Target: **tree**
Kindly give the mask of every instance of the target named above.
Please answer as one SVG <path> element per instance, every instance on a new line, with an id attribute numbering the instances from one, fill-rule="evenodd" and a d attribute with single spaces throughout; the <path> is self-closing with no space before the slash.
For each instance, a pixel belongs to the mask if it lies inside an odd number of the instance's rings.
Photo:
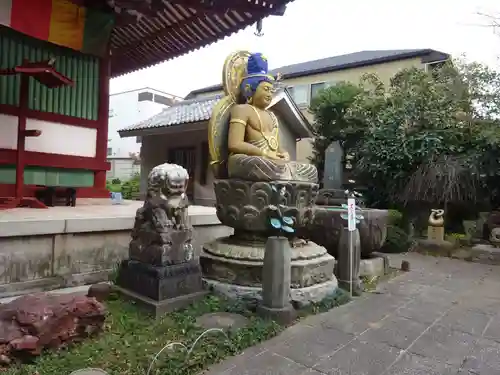
<path id="1" fill-rule="evenodd" d="M 386 86 L 374 74 L 363 77 L 359 86 L 345 85 L 332 88 L 322 93 L 312 107 L 316 117 L 315 161 L 320 168 L 320 154 L 332 140 L 340 140 L 354 156 L 356 180 L 368 188 L 368 197 L 372 204 L 386 207 L 395 202 L 406 204 L 410 201 L 425 201 L 437 204 L 475 199 L 480 189 L 485 189 L 491 194 L 500 184 L 499 168 L 500 142 L 498 119 L 500 104 L 500 73 L 480 64 L 457 61 L 441 68 L 430 71 L 414 68 L 398 72 Z M 344 100 L 347 86 L 351 96 Z"/>
<path id="2" fill-rule="evenodd" d="M 405 70 L 394 77 L 382 97 L 380 93 L 366 92 L 353 104 L 352 112 L 355 117 L 365 116 L 363 120 L 371 125 L 358 151 L 360 160 L 357 166 L 359 171 L 372 177 L 379 200 L 385 203 L 397 201 L 405 204 L 411 201 L 426 201 L 433 204 L 445 205 L 449 202 L 472 201 L 479 195 L 479 189 L 492 186 L 482 178 L 493 170 L 484 156 L 496 149 L 498 142 L 498 107 L 500 103 L 500 73 L 478 63 L 467 64 L 461 61 L 457 61 L 431 73 L 416 69 Z M 366 107 L 371 108 L 377 102 L 378 109 L 366 117 Z"/>
<path id="3" fill-rule="evenodd" d="M 339 141 L 344 150 L 344 155 L 348 154 L 350 150 L 353 150 L 360 139 L 363 139 L 364 129 L 364 123 L 360 122 L 355 119 L 347 118 L 346 113 L 354 101 L 357 95 L 361 93 L 361 88 L 349 83 L 341 82 L 333 86 L 329 87 L 321 91 L 313 100 L 310 109 L 315 116 L 314 127 L 313 155 L 310 161 L 316 165 L 319 175 L 321 181 L 323 177 L 326 148 L 334 141 Z"/>

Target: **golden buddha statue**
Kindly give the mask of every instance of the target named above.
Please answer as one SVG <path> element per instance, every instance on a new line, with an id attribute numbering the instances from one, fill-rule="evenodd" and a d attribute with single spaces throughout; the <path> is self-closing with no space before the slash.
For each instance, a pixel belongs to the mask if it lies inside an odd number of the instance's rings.
<path id="1" fill-rule="evenodd" d="M 314 165 L 298 163 L 291 161 L 288 152 L 281 147 L 279 137 L 279 121 L 275 114 L 268 109 L 273 99 L 275 78 L 268 74 L 268 68 L 267 59 L 259 53 L 251 54 L 241 50 L 229 56 L 225 63 L 223 75 L 224 88 L 226 95 L 215 107 L 209 126 L 209 141 L 212 164 L 219 166 L 223 165 L 226 173 L 222 173 L 220 169 L 216 169 L 216 177 L 221 178 L 222 174 L 228 177 L 256 181 L 272 181 L 277 180 L 317 182 L 317 171 Z"/>

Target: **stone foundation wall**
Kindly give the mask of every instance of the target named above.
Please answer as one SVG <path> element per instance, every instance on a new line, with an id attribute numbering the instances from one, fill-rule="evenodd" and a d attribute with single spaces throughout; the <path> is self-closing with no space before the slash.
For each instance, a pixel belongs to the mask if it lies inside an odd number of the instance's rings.
<path id="1" fill-rule="evenodd" d="M 0 298 L 38 291 L 50 290 L 58 288 L 82 285 L 108 280 L 110 272 L 118 262 L 128 256 L 128 247 L 133 219 L 125 220 L 121 218 L 80 219 L 80 225 L 76 228 L 65 224 L 65 233 L 52 233 L 27 235 L 17 227 L 16 234 L 0 237 Z M 194 239 L 193 244 L 198 257 L 202 244 L 218 237 L 226 236 L 232 233 L 232 229 L 221 225 L 215 216 L 202 215 L 191 218 L 194 228 Z M 33 223 L 18 222 L 19 226 L 25 225 L 32 226 Z M 49 222 L 40 220 L 40 225 Z M 49 223 L 47 227 L 55 227 Z M 44 231 L 35 230 L 31 233 Z M 76 232 L 69 232 L 72 228 Z"/>

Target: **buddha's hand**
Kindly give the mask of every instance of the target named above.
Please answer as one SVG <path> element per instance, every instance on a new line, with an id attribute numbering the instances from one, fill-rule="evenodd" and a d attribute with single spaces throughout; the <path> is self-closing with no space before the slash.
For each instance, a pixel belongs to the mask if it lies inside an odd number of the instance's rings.
<path id="1" fill-rule="evenodd" d="M 271 160 L 283 160 L 283 159 L 278 153 L 274 152 L 270 151 L 272 152 L 265 152 L 263 156 L 264 157 Z"/>
<path id="2" fill-rule="evenodd" d="M 277 153 L 277 155 L 281 160 L 288 161 L 290 160 L 290 156 L 289 156 L 288 152 L 283 152 L 281 153 Z"/>

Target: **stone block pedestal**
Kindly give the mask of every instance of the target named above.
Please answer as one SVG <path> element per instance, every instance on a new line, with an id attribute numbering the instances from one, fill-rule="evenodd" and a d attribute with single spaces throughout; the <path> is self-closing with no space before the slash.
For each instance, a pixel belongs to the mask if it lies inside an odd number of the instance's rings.
<path id="1" fill-rule="evenodd" d="M 186 306 L 198 299 L 203 297 L 208 293 L 203 290 L 202 283 L 201 270 L 197 260 L 190 262 L 173 265 L 161 266 L 155 266 L 137 261 L 131 260 L 126 260 L 121 263 L 117 280 L 117 288 L 125 296 L 134 300 L 143 307 L 157 317 L 169 312 Z"/>

